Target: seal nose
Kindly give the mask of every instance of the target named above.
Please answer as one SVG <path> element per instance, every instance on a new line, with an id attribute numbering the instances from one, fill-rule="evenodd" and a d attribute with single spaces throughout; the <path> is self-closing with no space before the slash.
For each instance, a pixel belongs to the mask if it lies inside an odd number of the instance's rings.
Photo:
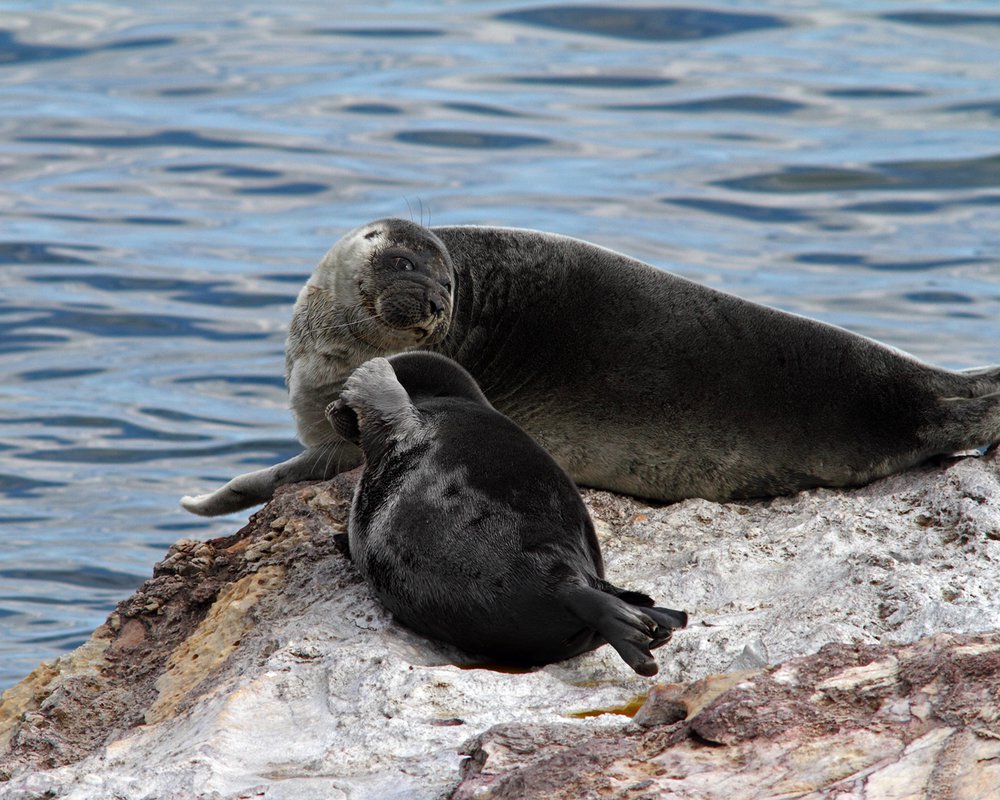
<path id="1" fill-rule="evenodd" d="M 444 304 L 437 297 L 429 297 L 428 300 L 432 315 L 438 316 L 442 314 L 444 310 Z"/>

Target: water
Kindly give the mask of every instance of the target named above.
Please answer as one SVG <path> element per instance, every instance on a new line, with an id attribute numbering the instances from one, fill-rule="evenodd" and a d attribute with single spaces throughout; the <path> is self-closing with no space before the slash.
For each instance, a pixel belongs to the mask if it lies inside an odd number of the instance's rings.
<path id="1" fill-rule="evenodd" d="M 297 289 L 326 248 L 344 231 L 372 218 L 393 214 L 442 224 L 487 223 L 541 228 L 592 240 L 738 294 L 843 325 L 942 364 L 961 367 L 1000 361 L 1000 98 L 997 54 L 1000 19 L 992 0 L 951 4 L 914 2 L 716 2 L 710 11 L 639 2 L 627 7 L 503 2 L 259 3 L 170 4 L 29 2 L 0 3 L 0 588 L 0 685 L 10 685 L 39 662 L 76 647 L 179 537 L 205 538 L 231 533 L 247 515 L 205 521 L 178 510 L 179 495 L 211 489 L 236 474 L 296 452 L 282 381 L 284 332 Z"/>

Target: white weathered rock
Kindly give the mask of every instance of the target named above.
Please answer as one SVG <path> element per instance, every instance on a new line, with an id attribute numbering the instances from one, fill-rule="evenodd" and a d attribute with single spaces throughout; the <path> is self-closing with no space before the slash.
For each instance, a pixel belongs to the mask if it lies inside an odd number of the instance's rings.
<path id="1" fill-rule="evenodd" d="M 974 635 L 937 634 L 910 645 L 826 645 L 815 655 L 791 659 L 777 667 L 710 677 L 690 684 L 659 684 L 630 727 L 613 731 L 582 731 L 563 725 L 499 725 L 467 742 L 470 759 L 463 766 L 463 780 L 451 800 L 573 800 L 608 797 L 649 800 L 666 797 L 729 800 L 975 800 L 1000 797 L 1000 700 L 995 679 L 1000 670 L 1000 632 Z"/>
<path id="2" fill-rule="evenodd" d="M 569 724 L 582 731 L 625 727 L 652 682 L 634 675 L 609 648 L 524 674 L 454 665 L 462 655 L 409 633 L 392 622 L 329 539 L 344 524 L 346 481 L 285 491 L 239 534 L 221 541 L 177 544 L 150 582 L 123 604 L 82 653 L 37 671 L 5 695 L 0 706 L 0 740 L 9 781 L 0 785 L 0 797 L 138 798 L 434 798 L 447 794 L 458 783 L 461 743 L 496 724 Z M 825 643 L 907 643 L 936 632 L 973 633 L 1000 629 L 1000 471 L 992 457 L 926 467 L 852 491 L 816 490 L 791 498 L 719 505 L 697 499 L 659 508 L 603 492 L 585 492 L 601 536 L 610 580 L 690 613 L 690 625 L 657 653 L 663 681 L 690 681 L 730 669 L 749 669 L 814 652 Z"/>

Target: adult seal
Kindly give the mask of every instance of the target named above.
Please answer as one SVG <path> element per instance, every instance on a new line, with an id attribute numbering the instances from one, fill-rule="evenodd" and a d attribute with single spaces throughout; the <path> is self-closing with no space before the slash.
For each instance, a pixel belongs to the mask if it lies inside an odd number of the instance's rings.
<path id="1" fill-rule="evenodd" d="M 361 462 L 361 453 L 334 435 L 322 414 L 352 370 L 370 358 L 415 349 L 432 350 L 452 358 L 468 370 L 492 404 L 535 438 L 578 483 L 665 502 L 695 496 L 713 500 L 789 494 L 809 487 L 858 485 L 944 454 L 991 444 L 1000 439 L 1000 367 L 958 372 L 927 365 L 906 354 L 840 328 L 763 306 L 698 284 L 593 244 L 537 231 L 467 226 L 429 229 L 402 219 L 371 222 L 347 234 L 327 253 L 303 289 L 295 306 L 286 349 L 286 379 L 304 453 L 276 466 L 237 477 L 213 493 L 181 500 L 186 509 L 206 516 L 227 513 L 269 500 L 280 483 L 327 477 Z"/>
<path id="2" fill-rule="evenodd" d="M 415 352 L 367 361 L 349 376 L 338 398 L 326 411 L 333 429 L 363 450 L 365 467 L 355 491 L 347 530 L 351 560 L 398 622 L 420 633 L 501 662 L 532 665 L 562 660 L 609 643 L 629 666 L 642 675 L 654 675 L 658 668 L 650 650 L 668 642 L 674 629 L 686 625 L 685 613 L 655 606 L 648 596 L 608 584 L 594 526 L 574 484 L 548 453 L 509 419 L 495 410 L 466 371 L 452 361 L 434 353 Z"/>

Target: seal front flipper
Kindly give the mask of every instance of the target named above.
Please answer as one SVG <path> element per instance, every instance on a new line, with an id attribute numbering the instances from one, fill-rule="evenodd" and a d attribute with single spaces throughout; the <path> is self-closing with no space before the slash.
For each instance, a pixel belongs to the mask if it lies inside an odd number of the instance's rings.
<path id="1" fill-rule="evenodd" d="M 673 629 L 684 627 L 688 618 L 684 612 L 655 607 L 634 606 L 620 595 L 631 596 L 652 603 L 651 599 L 640 593 L 621 590 L 608 584 L 611 592 L 579 585 L 564 587 L 560 598 L 569 610 L 585 624 L 593 629 L 613 647 L 627 664 L 640 674 L 650 676 L 658 673 L 658 667 L 649 650 L 664 644 L 670 639 Z"/>
<path id="2" fill-rule="evenodd" d="M 360 433 L 357 413 L 345 403 L 341 398 L 327 405 L 324 414 L 330 424 L 340 437 L 356 445 L 360 445 Z"/>
<path id="3" fill-rule="evenodd" d="M 358 367 L 348 378 L 338 399 L 326 407 L 325 414 L 333 429 L 346 440 L 361 445 L 368 459 L 376 459 L 395 442 L 413 438 L 421 432 L 423 426 L 420 413 L 414 406 L 410 396 L 400 383 L 392 366 L 385 358 L 378 357 L 370 360 Z"/>
<path id="4" fill-rule="evenodd" d="M 180 504 L 186 511 L 202 516 L 216 516 L 242 510 L 269 501 L 278 486 L 299 481 L 326 479 L 359 465 L 363 459 L 359 450 L 345 442 L 335 442 L 321 446 L 313 447 L 286 461 L 270 467 L 237 476 L 222 487 L 208 494 L 181 497 Z"/>

